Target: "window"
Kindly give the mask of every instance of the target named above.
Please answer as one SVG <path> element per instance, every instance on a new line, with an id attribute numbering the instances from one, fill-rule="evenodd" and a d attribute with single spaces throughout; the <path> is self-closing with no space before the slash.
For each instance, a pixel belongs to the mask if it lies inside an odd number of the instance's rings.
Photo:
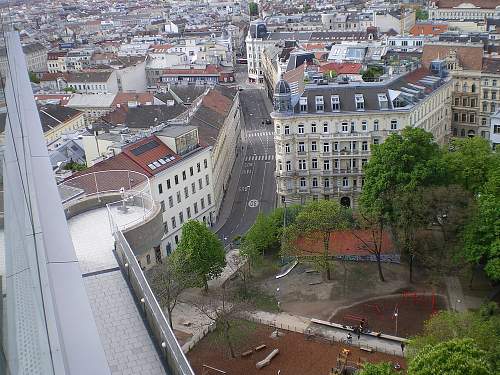
<path id="1" fill-rule="evenodd" d="M 323 112 L 324 108 L 324 100 L 323 96 L 317 96 L 315 97 L 316 111 L 319 112 Z"/>
<path id="2" fill-rule="evenodd" d="M 171 225 L 173 229 L 176 228 L 176 219 L 177 218 L 173 217 L 171 219 Z"/>
<path id="3" fill-rule="evenodd" d="M 204 198 L 202 198 L 201 197 L 200 204 L 202 211 L 205 207 L 205 202 Z"/>
<path id="4" fill-rule="evenodd" d="M 285 153 L 290 153 L 290 144 L 286 143 L 288 144 L 285 144 Z"/>
<path id="5" fill-rule="evenodd" d="M 317 150 L 317 143 L 316 141 L 312 141 L 311 144 L 311 151 L 316 152 Z"/>
<path id="6" fill-rule="evenodd" d="M 200 163 L 197 163 L 197 172 L 199 173 L 201 171 L 201 167 Z"/>
<path id="7" fill-rule="evenodd" d="M 462 97 L 462 106 L 464 106 L 464 107 L 468 106 L 468 98 L 464 97 L 463 99 Z"/>
<path id="8" fill-rule="evenodd" d="M 278 162 L 278 170 L 281 171 L 282 171 L 282 162 L 280 159 Z"/>
<path id="9" fill-rule="evenodd" d="M 348 187 L 349 185 L 349 181 L 347 177 L 343 177 L 342 184 L 343 187 Z"/>
<path id="10" fill-rule="evenodd" d="M 348 132 L 348 124 L 347 122 L 343 122 L 341 125 L 341 131 L 344 132 Z"/>
<path id="11" fill-rule="evenodd" d="M 298 133 L 300 134 L 304 134 L 304 126 L 303 124 L 299 124 L 298 127 Z"/>
<path id="12" fill-rule="evenodd" d="M 208 173 L 205 177 L 205 181 L 207 186 L 208 186 L 210 182 Z"/>
<path id="13" fill-rule="evenodd" d="M 373 140 L 373 144 L 377 145 L 378 143 L 379 145 L 379 139 L 378 138 L 374 138 Z"/>
<path id="14" fill-rule="evenodd" d="M 208 193 L 207 198 L 208 205 L 211 205 L 212 203 L 211 194 L 209 194 Z"/>
<path id="15" fill-rule="evenodd" d="M 317 131 L 316 125 L 317 124 L 313 123 L 311 125 L 311 131 L 312 133 L 316 133 Z"/>
<path id="16" fill-rule="evenodd" d="M 299 142 L 298 147 L 298 152 L 302 152 L 301 153 L 305 152 L 305 143 L 303 142 Z"/>
<path id="17" fill-rule="evenodd" d="M 362 151 L 368 151 L 368 143 L 367 141 L 363 141 L 362 144 Z"/>
<path id="18" fill-rule="evenodd" d="M 184 220 L 183 212 L 180 212 L 179 215 L 179 220 L 180 224 L 183 224 Z"/>
<path id="19" fill-rule="evenodd" d="M 330 186 L 330 179 L 328 178 L 324 178 L 323 183 L 324 183 L 324 187 L 327 188 L 331 187 Z"/>
<path id="20" fill-rule="evenodd" d="M 473 83 L 471 87 L 471 92 L 474 93 L 476 92 L 476 85 Z"/>
<path id="21" fill-rule="evenodd" d="M 188 198 L 189 195 L 189 191 L 188 187 L 184 187 L 184 192 L 185 198 Z"/>
<path id="22" fill-rule="evenodd" d="M 168 200 L 169 202 L 169 207 L 172 208 L 174 204 L 173 196 L 169 196 Z"/>
<path id="23" fill-rule="evenodd" d="M 495 87 L 497 86 L 497 81 L 498 80 L 494 79 L 492 81 L 492 86 Z"/>
<path id="24" fill-rule="evenodd" d="M 163 201 L 160 202 L 161 210 L 163 212 L 165 212 L 165 202 Z"/>
<path id="25" fill-rule="evenodd" d="M 299 101 L 300 111 L 301 112 L 307 112 L 307 98 L 301 97 Z"/>
<path id="26" fill-rule="evenodd" d="M 168 224 L 166 223 L 163 224 L 164 229 L 164 233 L 167 234 L 168 232 Z"/>
<path id="27" fill-rule="evenodd" d="M 363 167 L 367 164 L 368 160 L 367 162 L 367 159 L 362 159 L 361 164 Z"/>
<path id="28" fill-rule="evenodd" d="M 313 169 L 317 169 L 318 167 L 318 159 L 314 158 L 313 158 L 311 162 L 311 168 Z"/>
<path id="29" fill-rule="evenodd" d="M 454 100 L 455 106 L 459 106 L 460 104 L 460 100 L 457 96 Z"/>
<path id="30" fill-rule="evenodd" d="M 467 115 L 464 113 L 462 113 L 461 116 L 461 122 L 466 122 L 467 120 Z"/>
<path id="31" fill-rule="evenodd" d="M 488 111 L 487 106 L 487 102 L 483 102 L 483 104 L 482 108 L 483 112 L 487 112 Z"/>
<path id="32" fill-rule="evenodd" d="M 334 159 L 334 169 L 338 169 L 339 167 L 339 159 Z"/>
<path id="33" fill-rule="evenodd" d="M 330 161 L 328 160 L 324 160 L 323 167 L 324 170 L 327 171 L 325 170 L 330 170 Z"/>
<path id="34" fill-rule="evenodd" d="M 203 187 L 203 182 L 201 178 L 199 178 L 198 181 L 199 189 L 201 190 Z"/>
<path id="35" fill-rule="evenodd" d="M 364 109 L 364 98 L 362 94 L 355 94 L 355 100 L 356 110 L 361 111 L 365 110 Z"/>
<path id="36" fill-rule="evenodd" d="M 163 188 L 161 182 L 158 186 L 158 190 L 159 194 L 162 194 L 163 192 Z"/>
<path id="37" fill-rule="evenodd" d="M 378 131 L 379 129 L 379 122 L 378 120 L 374 120 L 373 125 L 373 129 L 374 131 Z"/>
<path id="38" fill-rule="evenodd" d="M 284 130 L 285 135 L 289 135 L 290 133 L 290 129 L 289 125 L 285 125 Z"/>
<path id="39" fill-rule="evenodd" d="M 350 149 L 352 150 L 356 150 L 357 143 L 356 141 L 352 141 L 352 143 L 350 145 Z"/>
<path id="40" fill-rule="evenodd" d="M 468 88 L 468 86 L 466 82 L 465 82 L 462 87 L 462 91 L 465 92 L 467 92 Z"/>
<path id="41" fill-rule="evenodd" d="M 286 161 L 286 171 L 291 171 L 291 161 Z"/>
<path id="42" fill-rule="evenodd" d="M 362 121 L 361 124 L 362 131 L 367 131 L 367 121 Z"/>
<path id="43" fill-rule="evenodd" d="M 196 189 L 194 181 L 191 185 L 192 194 L 195 194 L 196 193 Z"/>
<path id="44" fill-rule="evenodd" d="M 179 242 L 179 240 L 178 235 L 175 235 L 174 240 L 177 245 Z"/>
<path id="45" fill-rule="evenodd" d="M 330 152 L 330 144 L 326 142 L 323 145 L 323 152 Z"/>
<path id="46" fill-rule="evenodd" d="M 312 180 L 312 186 L 313 188 L 317 188 L 318 186 L 318 180 L 315 176 Z"/>
<path id="47" fill-rule="evenodd" d="M 337 95 L 333 95 L 331 98 L 332 111 L 340 111 L 340 103 L 339 96 Z"/>
<path id="48" fill-rule="evenodd" d="M 207 159 L 204 159 L 204 168 L 207 169 L 208 167 L 208 163 Z"/>
<path id="49" fill-rule="evenodd" d="M 391 120 L 391 130 L 397 130 L 398 126 L 398 124 L 397 120 Z"/>
<path id="50" fill-rule="evenodd" d="M 180 203 L 181 201 L 181 193 L 179 190 L 176 194 L 177 198 L 177 203 Z"/>
<path id="51" fill-rule="evenodd" d="M 475 123 L 475 113 L 470 113 L 469 116 L 469 122 L 471 123 Z"/>
<path id="52" fill-rule="evenodd" d="M 470 107 L 476 107 L 477 103 L 476 105 L 476 100 L 475 98 L 471 98 L 470 101 Z"/>
<path id="53" fill-rule="evenodd" d="M 301 170 L 306 170 L 306 161 L 302 159 L 298 161 L 298 169 Z"/>
<path id="54" fill-rule="evenodd" d="M 496 104 L 492 102 L 490 105 L 491 109 L 491 111 L 492 113 L 496 111 Z"/>
<path id="55" fill-rule="evenodd" d="M 494 125 L 494 126 L 493 130 L 494 134 L 500 134 L 500 125 Z"/>
<path id="56" fill-rule="evenodd" d="M 492 91 L 491 94 L 491 98 L 492 100 L 496 100 L 497 98 L 497 93 L 496 91 Z"/>
<path id="57" fill-rule="evenodd" d="M 194 169 L 191 165 L 190 170 L 190 176 L 193 176 L 194 174 Z"/>
<path id="58" fill-rule="evenodd" d="M 300 180 L 300 187 L 304 188 L 305 186 L 306 188 L 306 179 L 305 177 L 301 177 Z"/>
<path id="59" fill-rule="evenodd" d="M 184 170 L 182 173 L 182 177 L 183 181 L 185 181 L 187 177 L 186 174 L 186 173 Z"/>
<path id="60" fill-rule="evenodd" d="M 149 264 L 151 263 L 151 258 L 149 254 L 147 254 L 146 257 L 146 263 Z"/>
<path id="61" fill-rule="evenodd" d="M 328 133 L 328 125 L 329 124 L 325 123 L 323 125 L 323 133 Z"/>
<path id="62" fill-rule="evenodd" d="M 196 201 L 193 205 L 194 211 L 196 215 L 198 212 L 198 205 Z"/>
<path id="63" fill-rule="evenodd" d="M 377 95 L 379 104 L 379 108 L 382 110 L 387 110 L 388 108 L 388 100 L 386 94 L 382 93 L 381 93 Z"/>
<path id="64" fill-rule="evenodd" d="M 484 99 L 488 99 L 488 97 L 489 91 L 485 89 L 484 91 L 483 89 L 483 95 Z"/>
<path id="65" fill-rule="evenodd" d="M 174 179 L 175 184 L 176 186 L 179 182 L 177 174 L 176 176 L 175 174 Z"/>
<path id="66" fill-rule="evenodd" d="M 338 143 L 337 141 L 333 143 L 333 149 L 334 151 L 338 151 L 339 141 Z"/>

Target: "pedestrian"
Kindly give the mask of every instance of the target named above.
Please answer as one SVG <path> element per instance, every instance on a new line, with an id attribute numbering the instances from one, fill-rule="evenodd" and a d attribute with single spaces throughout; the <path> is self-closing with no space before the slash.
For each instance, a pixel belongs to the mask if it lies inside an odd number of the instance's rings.
<path id="1" fill-rule="evenodd" d="M 360 326 L 358 327 L 357 328 L 358 341 L 360 340 L 360 336 L 362 331 L 362 327 Z"/>
<path id="2" fill-rule="evenodd" d="M 405 344 L 404 342 L 401 342 L 401 346 L 402 354 L 404 354 Z"/>

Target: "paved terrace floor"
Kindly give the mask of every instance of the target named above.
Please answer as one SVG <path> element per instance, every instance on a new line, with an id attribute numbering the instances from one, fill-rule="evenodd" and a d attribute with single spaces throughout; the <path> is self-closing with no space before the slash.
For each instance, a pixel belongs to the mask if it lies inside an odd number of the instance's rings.
<path id="1" fill-rule="evenodd" d="M 68 224 L 82 272 L 86 289 L 91 305 L 96 323 L 110 368 L 113 375 L 139 374 L 146 375 L 166 374 L 152 341 L 140 315 L 131 293 L 123 277 L 113 253 L 113 242 L 106 208 L 101 208 L 83 213 L 68 220 Z M 140 217 L 142 212 L 129 211 L 125 216 L 127 221 Z"/>

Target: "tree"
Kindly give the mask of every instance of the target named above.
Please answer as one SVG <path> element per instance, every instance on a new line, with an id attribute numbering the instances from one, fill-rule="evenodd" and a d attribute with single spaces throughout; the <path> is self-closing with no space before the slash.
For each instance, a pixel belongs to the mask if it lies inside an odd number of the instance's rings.
<path id="1" fill-rule="evenodd" d="M 494 370 L 500 369 L 500 315 L 498 315 L 498 306 L 491 303 L 477 311 L 458 312 L 450 311 L 442 311 L 434 315 L 425 323 L 423 332 L 419 335 L 412 338 L 407 346 L 407 353 L 411 359 L 416 356 L 426 347 L 431 346 L 435 346 L 443 342 L 456 339 L 473 339 L 479 349 L 486 351 L 486 359 Z"/>
<path id="2" fill-rule="evenodd" d="M 252 16 L 258 16 L 259 13 L 258 4 L 254 2 L 249 2 L 248 6 L 249 8 L 249 15 Z"/>
<path id="3" fill-rule="evenodd" d="M 329 70 L 323 74 L 323 78 L 328 80 L 332 80 L 336 78 L 338 74 L 337 73 L 335 70 Z"/>
<path id="4" fill-rule="evenodd" d="M 446 153 L 444 158 L 449 170 L 453 182 L 462 186 L 467 190 L 474 194 L 479 193 L 488 179 L 490 171 L 499 168 L 500 161 L 500 157 L 496 154 L 492 152 L 491 147 L 488 141 L 481 137 L 471 137 L 473 138 L 454 139 L 451 144 L 450 152 Z"/>
<path id="5" fill-rule="evenodd" d="M 314 241 L 320 238 L 324 249 L 319 257 L 314 251 L 314 259 L 319 269 L 325 272 L 327 280 L 331 280 L 331 268 L 330 239 L 333 231 L 347 229 L 351 224 L 348 211 L 337 202 L 328 200 L 322 200 L 308 203 L 299 213 L 294 224 L 287 227 L 284 236 L 285 241 L 284 243 L 285 251 L 289 250 L 301 254 L 310 250 L 304 249 L 297 249 L 297 239 L 304 238 Z"/>
<path id="6" fill-rule="evenodd" d="M 369 82 L 373 82 L 377 80 L 384 72 L 382 67 L 378 66 L 370 66 L 370 67 L 362 72 L 362 79 L 365 81 Z"/>
<path id="7" fill-rule="evenodd" d="M 168 257 L 163 259 L 163 263 L 156 266 L 147 272 L 150 286 L 156 297 L 160 305 L 167 310 L 169 323 L 170 327 L 173 328 L 172 319 L 172 313 L 178 302 L 179 297 L 183 291 L 192 285 L 192 276 L 185 272 L 183 272 L 175 265 L 173 257 Z"/>
<path id="8" fill-rule="evenodd" d="M 277 217 L 270 215 L 266 215 L 259 213 L 254 223 L 245 236 L 243 243 L 243 248 L 249 251 L 249 249 L 256 254 L 264 255 L 266 251 L 279 247 L 279 235 L 281 223 Z"/>
<path id="9" fill-rule="evenodd" d="M 382 145 L 373 145 L 372 154 L 370 160 L 364 169 L 365 175 L 365 181 L 360 200 L 363 211 L 380 221 L 386 222 L 391 230 L 396 243 L 407 257 L 409 262 L 410 280 L 412 282 L 413 272 L 413 262 L 416 245 L 416 234 L 418 229 L 422 224 L 422 194 L 415 194 L 418 189 L 447 182 L 447 171 L 439 146 L 434 142 L 432 134 L 418 128 L 406 128 L 399 134 L 391 134 Z"/>
<path id="10" fill-rule="evenodd" d="M 416 20 L 418 21 L 427 20 L 428 18 L 428 13 L 427 11 L 420 8 L 419 7 L 416 11 Z"/>
<path id="11" fill-rule="evenodd" d="M 486 359 L 486 354 L 483 350 L 479 349 L 472 339 L 456 339 L 440 343 L 434 346 L 430 345 L 426 346 L 409 362 L 408 373 L 412 375 L 433 375 L 437 374 L 446 375 L 493 375 L 493 372 Z"/>
<path id="12" fill-rule="evenodd" d="M 485 263 L 485 271 L 488 277 L 494 281 L 500 281 L 500 167 L 489 172 L 489 177 L 477 199 L 477 206 L 470 221 L 466 227 L 464 234 L 464 242 L 463 253 L 466 258 L 474 264 Z"/>
<path id="13" fill-rule="evenodd" d="M 355 374 L 359 375 L 395 375 L 399 374 L 395 371 L 390 363 L 386 363 L 382 362 L 383 363 L 372 364 L 374 363 L 366 363 L 360 371 Z"/>
<path id="14" fill-rule="evenodd" d="M 182 230 L 182 236 L 179 245 L 173 255 L 179 267 L 188 273 L 195 275 L 194 285 L 201 287 L 202 285 L 206 292 L 208 289 L 208 280 L 216 278 L 220 276 L 226 264 L 224 248 L 222 244 L 215 234 L 208 229 L 204 224 L 194 220 L 190 220 L 183 225 Z"/>
<path id="15" fill-rule="evenodd" d="M 68 93 L 75 93 L 77 90 L 74 88 L 69 86 L 63 89 L 63 90 Z"/>
<path id="16" fill-rule="evenodd" d="M 40 81 L 37 75 L 36 74 L 36 73 L 30 71 L 28 72 L 29 74 L 29 78 L 32 83 L 40 84 L 38 83 L 40 83 Z"/>

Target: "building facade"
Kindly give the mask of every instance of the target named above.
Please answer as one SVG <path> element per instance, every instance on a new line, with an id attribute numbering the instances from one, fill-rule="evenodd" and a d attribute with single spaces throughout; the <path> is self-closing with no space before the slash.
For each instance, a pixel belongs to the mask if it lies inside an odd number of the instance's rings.
<path id="1" fill-rule="evenodd" d="M 277 194 L 281 203 L 304 203 L 309 200 L 326 199 L 335 199 L 345 206 L 356 206 L 364 182 L 362 169 L 369 159 L 372 145 L 382 143 L 391 133 L 398 132 L 407 126 L 421 128 L 432 133 L 439 144 L 447 142 L 450 131 L 450 112 L 448 108 L 451 99 L 452 85 L 450 78 L 436 76 L 422 69 L 418 70 L 380 83 L 356 83 L 347 85 L 331 84 L 326 85 L 308 84 L 302 94 L 294 98 L 287 82 L 280 79 L 275 90 L 275 107 L 271 116 L 274 121 L 275 134 Z"/>

